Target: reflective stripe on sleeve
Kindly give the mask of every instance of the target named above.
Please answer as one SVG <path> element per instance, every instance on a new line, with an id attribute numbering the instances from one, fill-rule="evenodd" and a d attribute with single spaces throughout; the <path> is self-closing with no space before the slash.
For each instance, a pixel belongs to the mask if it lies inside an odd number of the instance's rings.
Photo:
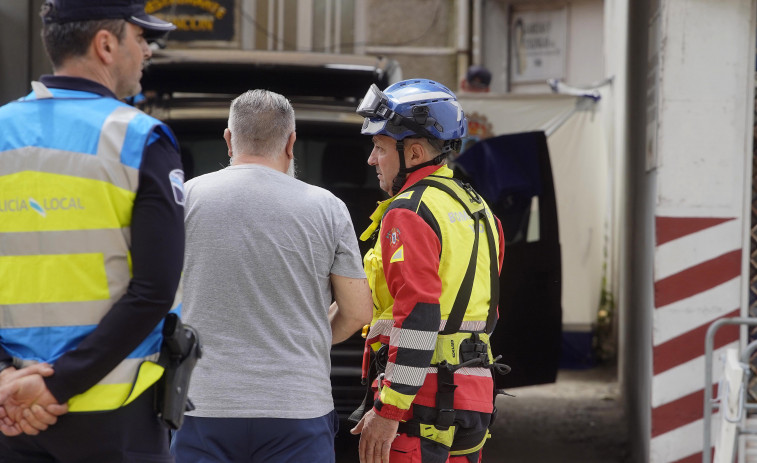
<path id="1" fill-rule="evenodd" d="M 421 350 L 433 350 L 436 343 L 437 332 L 432 332 L 392 327 L 390 337 L 390 345 L 400 348 L 405 348 Z"/>
<path id="2" fill-rule="evenodd" d="M 387 362 L 386 369 L 386 377 L 391 380 L 392 386 L 399 384 L 416 387 L 420 387 L 423 383 L 427 373 L 427 368 L 420 368 L 403 365 L 399 365 L 392 362 Z"/>

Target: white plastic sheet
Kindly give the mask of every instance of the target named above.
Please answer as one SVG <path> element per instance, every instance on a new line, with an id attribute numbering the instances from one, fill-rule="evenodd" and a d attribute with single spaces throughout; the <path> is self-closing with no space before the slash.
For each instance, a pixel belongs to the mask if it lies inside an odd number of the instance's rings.
<path id="1" fill-rule="evenodd" d="M 609 208 L 612 203 L 610 196 L 609 146 L 602 109 L 607 106 L 603 100 L 596 102 L 589 98 L 554 94 L 532 95 L 489 95 L 477 96 L 462 94 L 459 98 L 465 114 L 485 125 L 489 124 L 490 136 L 542 130 L 547 134 L 556 192 L 560 239 L 562 250 L 563 325 L 565 331 L 590 331 L 597 317 L 605 258 L 605 247 L 608 234 Z"/>

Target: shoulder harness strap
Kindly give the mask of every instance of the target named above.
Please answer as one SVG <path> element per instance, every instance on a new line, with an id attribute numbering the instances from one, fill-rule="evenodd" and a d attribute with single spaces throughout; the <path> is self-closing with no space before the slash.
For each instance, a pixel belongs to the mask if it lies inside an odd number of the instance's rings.
<path id="1" fill-rule="evenodd" d="M 421 186 L 430 186 L 442 190 L 460 203 L 474 222 L 474 242 L 470 260 L 465 274 L 444 329 L 439 333 L 445 335 L 455 333 L 459 331 L 472 291 L 475 274 L 478 253 L 479 231 L 479 221 L 483 220 L 489 244 L 490 264 L 490 279 L 491 297 L 485 332 L 492 333 L 496 319 L 496 310 L 499 298 L 499 280 L 497 252 L 494 243 L 494 234 L 490 223 L 486 216 L 486 209 L 482 200 L 478 194 L 469 184 L 464 183 L 457 179 L 431 175 L 412 185 L 408 190 Z"/>

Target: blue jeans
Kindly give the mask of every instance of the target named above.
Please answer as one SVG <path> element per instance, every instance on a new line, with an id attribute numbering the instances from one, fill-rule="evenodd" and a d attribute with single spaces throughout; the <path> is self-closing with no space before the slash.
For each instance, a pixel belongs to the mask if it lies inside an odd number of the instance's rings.
<path id="1" fill-rule="evenodd" d="M 273 463 L 335 463 L 334 438 L 339 426 L 337 412 L 333 411 L 321 417 L 310 419 L 254 418 L 210 418 L 186 416 L 180 430 L 175 433 L 171 445 L 171 453 L 178 463 L 230 462 Z"/>

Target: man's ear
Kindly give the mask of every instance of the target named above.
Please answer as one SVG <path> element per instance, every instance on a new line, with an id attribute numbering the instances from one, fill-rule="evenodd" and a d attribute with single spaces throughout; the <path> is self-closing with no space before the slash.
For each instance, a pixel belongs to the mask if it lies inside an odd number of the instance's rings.
<path id="1" fill-rule="evenodd" d="M 231 141 L 231 133 L 229 129 L 230 128 L 225 128 L 223 135 L 223 137 L 226 143 L 228 149 L 228 153 L 229 157 L 232 157 L 233 155 Z"/>
<path id="2" fill-rule="evenodd" d="M 287 156 L 288 160 L 289 159 L 293 158 L 294 154 L 293 153 L 293 146 L 295 142 L 296 138 L 296 132 L 292 132 L 289 137 L 286 145 L 285 149 Z"/>
<path id="3" fill-rule="evenodd" d="M 419 141 L 417 142 L 413 142 L 409 146 L 405 148 L 406 156 L 406 162 L 409 167 L 422 163 L 426 161 L 426 157 L 427 151 L 425 146 Z"/>
<path id="4" fill-rule="evenodd" d="M 95 35 L 90 45 L 93 50 L 96 57 L 104 64 L 112 64 L 115 60 L 114 49 L 118 42 L 117 38 L 107 30 L 101 29 Z"/>

